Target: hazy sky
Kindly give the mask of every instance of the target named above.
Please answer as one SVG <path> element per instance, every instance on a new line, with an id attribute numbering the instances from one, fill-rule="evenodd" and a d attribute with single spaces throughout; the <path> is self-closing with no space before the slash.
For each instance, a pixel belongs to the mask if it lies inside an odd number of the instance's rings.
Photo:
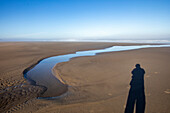
<path id="1" fill-rule="evenodd" d="M 5 39 L 9 38 L 14 39 L 14 38 L 23 39 L 170 39 L 170 0 L 0 0 L 0 39 Z"/>

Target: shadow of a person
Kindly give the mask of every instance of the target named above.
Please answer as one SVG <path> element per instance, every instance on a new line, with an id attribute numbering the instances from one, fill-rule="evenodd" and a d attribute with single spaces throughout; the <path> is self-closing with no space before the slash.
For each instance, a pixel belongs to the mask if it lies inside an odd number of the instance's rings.
<path id="1" fill-rule="evenodd" d="M 131 88 L 130 88 L 128 97 L 126 106 L 125 111 L 124 113 L 133 113 L 134 111 L 134 106 L 136 102 L 136 113 L 144 113 L 145 111 L 145 98 L 144 83 L 144 78 L 145 70 L 140 67 L 140 64 L 136 64 L 136 68 L 132 70 L 134 71 L 130 72 L 132 73 L 132 79 L 130 83 Z"/>

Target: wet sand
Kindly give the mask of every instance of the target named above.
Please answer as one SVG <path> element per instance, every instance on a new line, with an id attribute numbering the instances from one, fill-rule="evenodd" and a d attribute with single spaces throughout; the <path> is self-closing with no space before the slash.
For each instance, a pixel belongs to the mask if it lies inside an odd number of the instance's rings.
<path id="1" fill-rule="evenodd" d="M 32 85 L 24 79 L 23 75 L 23 71 L 27 68 L 35 64 L 39 61 L 43 59 L 48 57 L 53 56 L 71 53 L 82 50 L 99 49 L 109 47 L 113 45 L 114 44 L 108 43 L 75 43 L 59 42 L 61 43 L 53 42 L 0 42 L 0 99 L 0 112 L 5 111 L 14 106 L 18 104 L 18 107 L 13 107 L 15 108 L 10 111 L 16 111 L 20 110 L 23 105 L 23 104 L 19 104 L 19 103 L 28 103 L 45 91 L 44 87 L 41 87 Z M 29 104 L 26 104 L 23 106 L 27 105 Z M 24 112 L 26 111 L 24 108 Z"/>
<path id="2" fill-rule="evenodd" d="M 76 113 L 123 113 L 127 98 L 129 88 L 129 84 L 131 77 L 130 73 L 136 63 L 140 63 L 146 72 L 145 79 L 146 113 L 166 113 L 170 111 L 169 105 L 170 97 L 170 84 L 169 80 L 170 70 L 169 72 L 170 63 L 169 59 L 170 55 L 170 48 L 151 48 L 136 50 L 119 52 L 99 54 L 100 55 L 89 57 L 83 57 L 75 58 L 70 61 L 65 63 L 61 63 L 55 66 L 53 71 L 56 73 L 56 76 L 61 76 L 62 78 L 69 86 L 68 92 L 62 96 L 58 98 L 50 100 L 40 99 L 36 99 L 37 96 L 44 91 L 43 87 L 33 86 L 26 82 L 22 74 L 23 70 L 42 59 L 46 57 L 70 53 L 80 50 L 96 49 L 109 47 L 115 45 L 130 45 L 128 44 L 102 43 L 61 43 L 39 42 L 33 43 L 29 42 L 25 43 L 19 42 L 21 43 L 0 43 L 0 54 L 1 52 L 0 61 L 0 74 L 1 90 L 1 94 L 5 93 L 10 95 L 4 96 L 5 99 L 1 99 L 1 103 L 6 103 L 3 109 L 7 110 L 14 112 L 32 112 L 43 113 L 47 112 Z M 25 83 L 24 85 L 20 86 L 21 83 Z M 20 98 L 17 100 L 18 94 Z M 13 97 L 10 96 L 12 92 Z M 16 85 L 20 85 L 17 88 Z"/>

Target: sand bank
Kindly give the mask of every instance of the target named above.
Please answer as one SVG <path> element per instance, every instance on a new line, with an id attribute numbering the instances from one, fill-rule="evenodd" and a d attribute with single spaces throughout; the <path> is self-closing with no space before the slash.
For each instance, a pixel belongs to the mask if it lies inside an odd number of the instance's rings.
<path id="1" fill-rule="evenodd" d="M 169 106 L 169 102 L 170 98 L 168 93 L 170 84 L 169 83 L 169 76 L 170 72 L 168 67 L 170 67 L 169 57 L 170 55 L 170 48 L 148 48 L 150 49 L 145 49 L 129 51 L 110 53 L 101 54 L 96 56 L 90 57 L 85 57 L 75 58 L 68 62 L 59 64 L 55 67 L 54 71 L 61 76 L 64 81 L 70 86 L 68 92 L 64 95 L 58 98 L 51 100 L 42 100 L 34 99 L 37 95 L 37 93 L 33 93 L 36 95 L 32 100 L 29 95 L 28 97 L 21 100 L 30 100 L 13 108 L 12 107 L 11 111 L 20 112 L 51 112 L 74 113 L 78 113 L 83 112 L 88 113 L 90 112 L 101 113 L 105 112 L 110 113 L 119 113 L 123 112 L 126 99 L 128 94 L 129 82 L 131 78 L 130 72 L 134 67 L 135 63 L 140 63 L 147 72 L 145 76 L 146 98 L 147 101 L 146 106 L 146 113 L 162 112 L 166 112 L 170 111 Z M 45 57 L 69 53 L 79 50 L 93 49 L 109 47 L 118 44 L 110 43 L 44 43 L 2 43 L 1 45 L 0 53 L 2 53 L 1 58 L 0 70 L 1 82 L 1 89 L 18 84 L 25 83 L 25 81 L 23 78 L 22 71 L 26 68 L 35 63 L 39 60 Z M 39 92 L 43 91 L 38 88 L 35 92 Z M 28 89 L 36 86 L 31 86 L 27 85 Z M 27 95 L 28 94 L 33 91 L 28 91 Z"/>
<path id="2" fill-rule="evenodd" d="M 162 113 L 170 111 L 169 106 L 170 96 L 168 92 L 170 88 L 169 77 L 170 73 L 169 69 L 170 65 L 169 59 L 170 55 L 170 48 L 147 48 L 149 49 L 144 49 L 128 51 L 101 54 L 93 57 L 82 57 L 73 59 L 66 63 L 62 63 L 57 65 L 55 69 L 58 71 L 67 84 L 71 85 L 68 95 L 61 99 L 65 103 L 69 105 L 62 107 L 64 108 L 57 108 L 52 105 L 49 109 L 50 112 L 60 110 L 66 112 L 72 111 L 78 113 L 77 111 L 102 113 L 104 112 L 111 113 L 115 112 L 116 113 L 123 113 L 126 102 L 127 96 L 128 96 L 129 84 L 131 77 L 130 73 L 136 63 L 140 63 L 146 72 L 145 79 L 145 84 L 146 106 L 146 113 L 156 113 L 154 112 Z M 45 110 L 48 111 L 48 108 Z"/>

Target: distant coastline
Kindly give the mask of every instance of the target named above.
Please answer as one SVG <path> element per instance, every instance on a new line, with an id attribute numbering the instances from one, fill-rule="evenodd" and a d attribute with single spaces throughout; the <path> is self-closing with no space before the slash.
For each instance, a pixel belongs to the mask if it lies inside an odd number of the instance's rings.
<path id="1" fill-rule="evenodd" d="M 49 40 L 43 39 L 34 39 L 36 40 L 30 39 L 0 39 L 0 42 L 109 42 L 114 43 L 112 42 L 121 43 L 164 43 L 169 44 L 170 42 L 170 40 L 165 40 L 167 39 L 161 40 L 151 40 L 153 39 L 149 40 L 132 40 L 134 39 L 126 40 L 120 40 L 114 39 L 116 40 L 106 39 L 107 40 L 101 39 L 103 40 L 97 39 L 87 40 L 79 39 L 81 40 L 77 39 L 47 39 Z"/>

